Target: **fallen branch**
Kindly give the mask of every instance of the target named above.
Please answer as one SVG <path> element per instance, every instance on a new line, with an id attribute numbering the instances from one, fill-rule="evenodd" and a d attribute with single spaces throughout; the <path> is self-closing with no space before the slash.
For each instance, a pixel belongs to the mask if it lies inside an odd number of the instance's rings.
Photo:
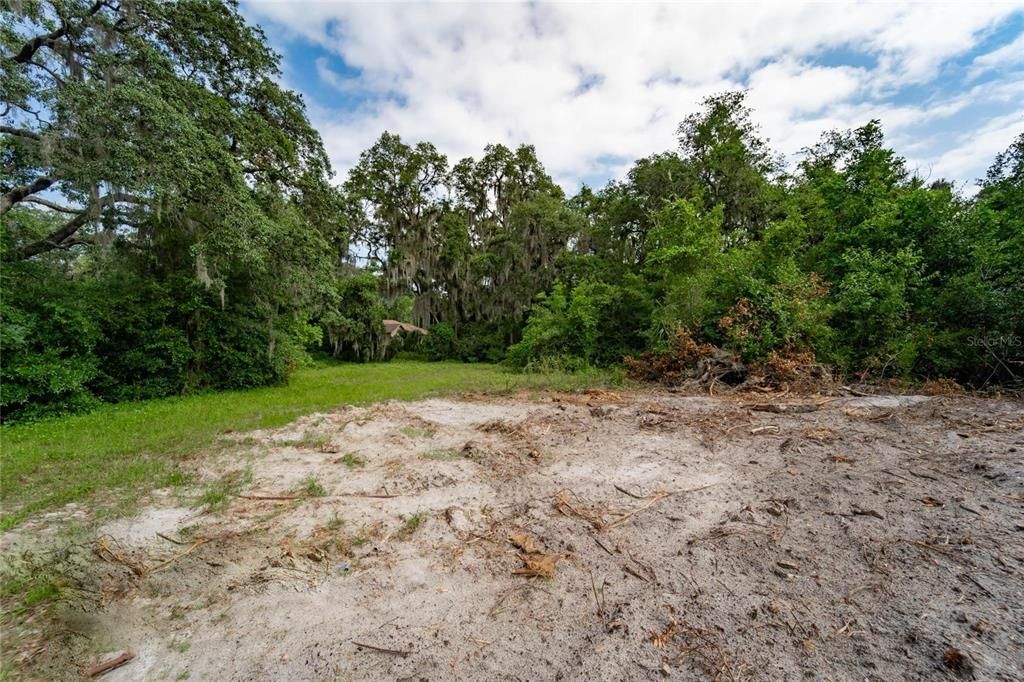
<path id="1" fill-rule="evenodd" d="M 123 665 L 135 658 L 135 652 L 127 651 L 120 655 L 106 662 L 95 665 L 84 672 L 84 676 L 90 678 L 99 676 Z"/>

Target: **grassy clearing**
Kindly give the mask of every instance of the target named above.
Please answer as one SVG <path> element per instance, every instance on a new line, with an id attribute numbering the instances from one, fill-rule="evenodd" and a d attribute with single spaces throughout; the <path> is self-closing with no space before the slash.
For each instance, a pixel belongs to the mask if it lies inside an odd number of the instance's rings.
<path id="1" fill-rule="evenodd" d="M 607 373 L 557 374 L 514 374 L 492 365 L 395 361 L 381 364 L 326 364 L 297 371 L 287 386 L 147 401 L 107 406 L 88 414 L 27 424 L 0 427 L 0 491 L 3 513 L 0 530 L 11 529 L 31 514 L 73 502 L 89 500 L 98 508 L 128 509 L 139 494 L 156 488 L 185 485 L 191 479 L 185 459 L 212 446 L 220 433 L 283 426 L 300 415 L 329 410 L 345 404 L 364 404 L 387 399 L 409 400 L 451 392 L 501 392 L 524 388 L 572 390 L 607 383 L 614 378 Z"/>

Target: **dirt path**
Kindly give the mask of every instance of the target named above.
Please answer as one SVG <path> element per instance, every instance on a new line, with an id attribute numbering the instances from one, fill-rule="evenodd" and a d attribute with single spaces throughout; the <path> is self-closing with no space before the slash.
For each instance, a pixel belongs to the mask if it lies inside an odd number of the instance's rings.
<path id="1" fill-rule="evenodd" d="M 960 397 L 900 397 L 791 400 L 819 409 L 789 414 L 754 410 L 737 399 L 595 392 L 581 395 L 384 404 L 305 418 L 285 429 L 247 435 L 236 453 L 205 464 L 204 478 L 248 480 L 223 512 L 200 514 L 166 501 L 102 529 L 87 568 L 94 601 L 63 610 L 61 632 L 35 661 L 34 673 L 46 679 L 74 678 L 104 651 L 132 650 L 136 657 L 104 680 L 171 679 L 592 679 L 801 679 L 872 680 L 966 678 L 1019 681 L 1024 669 L 1024 405 Z M 322 494 L 302 499 L 254 499 Z"/>

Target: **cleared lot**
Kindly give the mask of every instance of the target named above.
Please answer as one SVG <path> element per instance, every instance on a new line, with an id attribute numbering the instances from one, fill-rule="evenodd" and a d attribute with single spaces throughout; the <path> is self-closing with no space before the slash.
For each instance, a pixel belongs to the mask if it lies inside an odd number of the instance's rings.
<path id="1" fill-rule="evenodd" d="M 591 393 L 389 403 L 304 417 L 283 428 L 239 435 L 223 455 L 198 463 L 203 483 L 192 493 L 207 500 L 205 512 L 188 507 L 175 494 L 157 494 L 138 516 L 109 523 L 56 561 L 79 597 L 60 609 L 57 624 L 23 636 L 22 651 L 39 677 L 68 679 L 125 651 L 135 656 L 103 679 L 569 679 L 748 678 L 917 679 L 956 676 L 1011 680 L 1024 676 L 1024 406 L 1017 402 L 958 397 L 687 397 L 669 392 Z M 9 549 L 38 542 L 63 521 L 59 516 L 29 521 L 4 539 Z"/>

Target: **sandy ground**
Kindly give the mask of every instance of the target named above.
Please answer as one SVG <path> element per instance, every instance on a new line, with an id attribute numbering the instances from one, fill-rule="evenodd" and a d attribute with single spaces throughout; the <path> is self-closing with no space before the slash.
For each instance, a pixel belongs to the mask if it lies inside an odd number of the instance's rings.
<path id="1" fill-rule="evenodd" d="M 815 410 L 780 414 L 750 408 L 769 397 L 691 398 L 666 392 L 592 393 L 392 403 L 305 417 L 284 429 L 244 435 L 226 454 L 200 462 L 206 482 L 249 470 L 252 476 L 223 512 L 203 513 L 160 494 L 138 516 L 101 527 L 76 572 L 81 599 L 62 608 L 32 663 L 31 674 L 43 679 L 78 679 L 82 671 L 124 650 L 136 656 L 103 680 L 288 680 L 351 679 L 448 680 L 796 679 L 851 680 L 941 679 L 1024 680 L 1024 404 L 978 398 L 898 396 L 783 399 Z"/>

